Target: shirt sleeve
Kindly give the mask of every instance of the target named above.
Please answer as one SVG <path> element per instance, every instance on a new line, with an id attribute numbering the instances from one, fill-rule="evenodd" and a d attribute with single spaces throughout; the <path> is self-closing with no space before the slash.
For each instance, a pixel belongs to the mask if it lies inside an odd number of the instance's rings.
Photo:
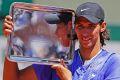
<path id="1" fill-rule="evenodd" d="M 113 56 L 112 56 L 109 62 L 108 68 L 105 74 L 105 78 L 103 79 L 108 80 L 120 80 L 120 56 L 119 55 L 115 55 Z"/>

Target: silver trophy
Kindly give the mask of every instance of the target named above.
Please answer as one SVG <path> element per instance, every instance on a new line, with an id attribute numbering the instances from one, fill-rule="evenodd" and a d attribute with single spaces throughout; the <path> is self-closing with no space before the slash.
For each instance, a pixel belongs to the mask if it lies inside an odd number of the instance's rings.
<path id="1" fill-rule="evenodd" d="M 73 59 L 75 46 L 74 31 L 74 26 L 75 14 L 73 10 L 69 9 L 60 8 L 54 7 L 43 6 L 36 4 L 24 3 L 20 2 L 16 2 L 12 4 L 10 10 L 10 14 L 13 18 L 13 24 L 14 22 L 13 30 L 12 34 L 9 36 L 8 43 L 7 55 L 11 61 L 20 62 L 32 62 L 36 63 L 49 65 L 59 63 L 61 58 L 62 59 L 63 59 L 66 64 L 71 64 Z M 71 25 L 69 24 L 72 23 Z"/>

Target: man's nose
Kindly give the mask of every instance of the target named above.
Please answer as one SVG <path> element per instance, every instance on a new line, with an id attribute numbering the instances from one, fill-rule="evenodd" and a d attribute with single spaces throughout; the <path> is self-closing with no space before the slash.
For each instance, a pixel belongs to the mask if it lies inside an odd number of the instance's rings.
<path id="1" fill-rule="evenodd" d="M 90 31 L 88 29 L 84 29 L 82 32 L 82 34 L 84 37 L 88 37 L 86 36 L 90 35 Z"/>

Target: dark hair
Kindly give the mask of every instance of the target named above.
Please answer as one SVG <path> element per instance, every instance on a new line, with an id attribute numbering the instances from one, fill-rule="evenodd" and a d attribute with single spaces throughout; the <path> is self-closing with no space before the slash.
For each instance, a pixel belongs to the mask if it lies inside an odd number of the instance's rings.
<path id="1" fill-rule="evenodd" d="M 101 32 L 100 35 L 100 40 L 101 46 L 107 45 L 105 43 L 105 40 L 110 40 L 110 33 L 108 29 L 106 27 L 105 31 Z M 100 25 L 105 21 L 103 20 L 102 20 L 98 23 L 100 23 Z"/>

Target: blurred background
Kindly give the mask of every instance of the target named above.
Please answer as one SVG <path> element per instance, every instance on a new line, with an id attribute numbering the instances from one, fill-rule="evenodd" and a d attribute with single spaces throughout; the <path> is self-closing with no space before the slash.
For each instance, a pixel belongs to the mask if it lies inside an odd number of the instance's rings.
<path id="1" fill-rule="evenodd" d="M 2 76 L 4 64 L 4 60 L 6 48 L 7 42 L 7 38 L 3 37 L 2 28 L 4 17 L 9 14 L 9 10 L 11 3 L 16 2 L 21 2 L 34 3 L 42 5 L 51 6 L 59 7 L 68 8 L 75 10 L 76 10 L 77 6 L 85 2 L 96 2 L 100 4 L 104 9 L 106 15 L 104 16 L 106 17 L 105 20 L 106 20 L 108 24 L 107 26 L 110 31 L 110 34 L 111 40 L 106 42 L 107 45 L 103 47 L 105 48 L 103 49 L 107 49 L 109 52 L 113 53 L 111 52 L 119 53 L 120 55 L 120 46 L 119 48 L 120 42 L 120 35 L 119 37 L 120 31 L 120 8 L 119 10 L 120 4 L 119 6 L 120 0 L 113 0 L 115 1 L 111 0 L 8 0 L 10 1 L 6 0 L 0 0 L 0 65 L 1 63 L 0 68 L 0 80 L 3 80 Z M 19 65 L 20 68 L 25 68 L 23 67 L 28 66 L 21 63 Z"/>

